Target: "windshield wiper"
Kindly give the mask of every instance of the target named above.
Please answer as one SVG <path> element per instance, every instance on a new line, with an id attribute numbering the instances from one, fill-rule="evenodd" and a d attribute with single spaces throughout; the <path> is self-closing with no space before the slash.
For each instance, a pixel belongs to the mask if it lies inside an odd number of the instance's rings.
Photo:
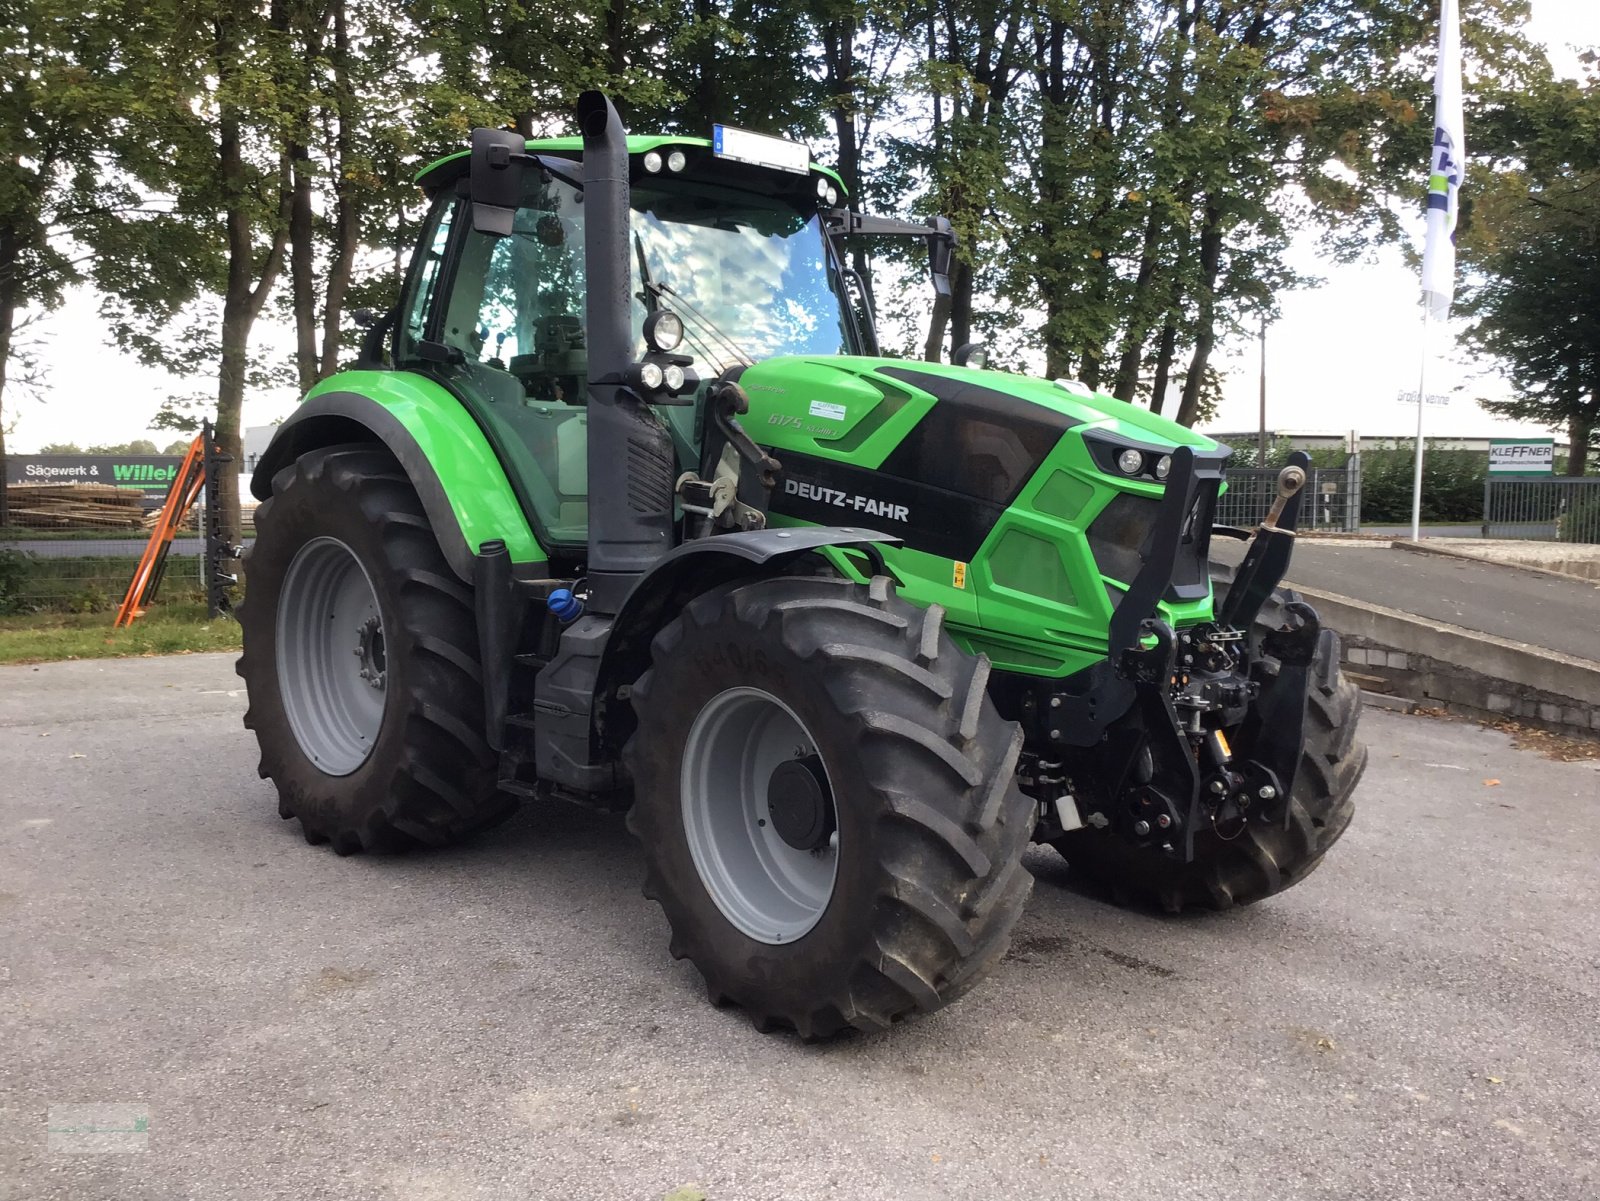
<path id="1" fill-rule="evenodd" d="M 712 338 L 738 365 L 751 366 L 754 362 L 741 351 L 737 344 L 692 303 L 669 285 L 654 279 L 649 267 L 646 252 L 640 235 L 635 231 L 634 242 L 644 294 L 641 298 L 649 312 L 660 308 L 660 298 L 666 296 L 675 299 L 674 311 L 685 319 L 685 337 L 691 341 L 701 356 L 723 368 L 720 354 L 707 353 L 710 348 L 700 337 Z M 694 336 L 688 328 L 691 321 L 701 328 L 701 337 Z"/>

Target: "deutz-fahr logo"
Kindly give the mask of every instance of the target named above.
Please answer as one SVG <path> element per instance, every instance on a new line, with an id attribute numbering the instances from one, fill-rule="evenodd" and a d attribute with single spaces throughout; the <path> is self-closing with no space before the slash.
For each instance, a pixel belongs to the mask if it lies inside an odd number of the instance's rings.
<path id="1" fill-rule="evenodd" d="M 784 490 L 786 494 L 843 508 L 871 516 L 880 516 L 894 521 L 907 522 L 909 511 L 908 506 L 893 503 L 793 479 L 785 479 Z"/>

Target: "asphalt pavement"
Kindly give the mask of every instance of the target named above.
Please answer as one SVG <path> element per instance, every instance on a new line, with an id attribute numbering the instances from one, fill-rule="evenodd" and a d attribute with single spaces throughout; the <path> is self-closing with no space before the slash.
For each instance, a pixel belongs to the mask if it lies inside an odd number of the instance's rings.
<path id="1" fill-rule="evenodd" d="M 1381 545 L 1305 540 L 1297 543 L 1286 582 L 1327 592 L 1585 659 L 1600 660 L 1600 584 L 1498 564 L 1437 555 L 1426 555 Z M 1211 543 L 1214 558 L 1236 565 L 1245 552 L 1246 543 L 1219 538 Z"/>
<path id="2" fill-rule="evenodd" d="M 711 1199 L 1141 1198 L 1252 1201 L 1518 1198 L 1583 1201 L 1600 1195 L 1600 946 L 1595 902 L 1600 776 L 1596 763 L 1554 763 L 1469 724 L 1369 711 L 1362 723 L 1373 753 L 1354 826 L 1321 869 L 1291 892 L 1240 912 L 1178 919 L 1120 910 L 1078 890 L 1053 851 L 1029 854 L 1038 885 L 1009 955 L 989 981 L 951 1009 L 886 1033 L 813 1046 L 755 1032 L 737 1011 L 709 1007 L 691 967 L 668 959 L 663 918 L 639 893 L 640 856 L 617 818 L 537 805 L 473 844 L 437 854 L 341 859 L 281 821 L 240 718 L 245 702 L 227 655 L 0 668 L 0 1199 L 11 1201 L 656 1199 L 693 1184 Z M 49 1147 L 71 1106 L 92 1103 L 145 1117 L 112 1129 L 146 1149 L 93 1155 Z"/>

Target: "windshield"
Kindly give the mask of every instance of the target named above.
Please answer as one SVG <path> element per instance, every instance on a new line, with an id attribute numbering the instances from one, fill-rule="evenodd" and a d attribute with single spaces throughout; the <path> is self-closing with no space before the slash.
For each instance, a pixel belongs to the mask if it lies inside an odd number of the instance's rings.
<path id="1" fill-rule="evenodd" d="M 730 189 L 684 181 L 667 190 L 637 185 L 633 190 L 633 228 L 640 253 L 634 256 L 636 299 L 645 291 L 638 260 L 642 257 L 652 283 L 668 291 L 661 303 L 684 317 L 687 344 L 705 375 L 718 373 L 740 361 L 792 354 L 835 355 L 847 350 L 840 303 L 831 285 L 819 219 L 804 216 L 788 206 Z M 636 323 L 644 319 L 643 301 L 636 301 Z"/>

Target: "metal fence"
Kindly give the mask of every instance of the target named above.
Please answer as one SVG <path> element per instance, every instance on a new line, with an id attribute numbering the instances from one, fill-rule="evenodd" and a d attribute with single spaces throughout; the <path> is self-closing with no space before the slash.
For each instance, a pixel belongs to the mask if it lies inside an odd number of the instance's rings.
<path id="1" fill-rule="evenodd" d="M 1489 538 L 1539 540 L 1600 545 L 1600 477 L 1495 478 L 1491 476 L 1485 482 L 1483 536 Z"/>
<path id="2" fill-rule="evenodd" d="M 127 589 L 137 563 L 149 539 L 156 511 L 139 491 L 106 485 L 63 484 L 8 487 L 8 523 L 0 529 L 0 616 L 47 612 L 93 613 L 115 609 Z M 169 601 L 203 601 L 204 511 L 197 505 L 170 548 L 159 597 Z M 245 505 L 243 534 L 246 546 L 253 540 L 253 499 Z"/>
<path id="3" fill-rule="evenodd" d="M 1356 532 L 1360 526 L 1360 455 L 1352 455 L 1343 467 L 1310 467 L 1301 505 L 1299 528 L 1338 532 Z M 1249 527 L 1259 523 L 1266 514 L 1277 492 L 1278 468 L 1229 468 L 1226 473 L 1227 490 L 1220 499 L 1216 519 L 1219 524 Z"/>

